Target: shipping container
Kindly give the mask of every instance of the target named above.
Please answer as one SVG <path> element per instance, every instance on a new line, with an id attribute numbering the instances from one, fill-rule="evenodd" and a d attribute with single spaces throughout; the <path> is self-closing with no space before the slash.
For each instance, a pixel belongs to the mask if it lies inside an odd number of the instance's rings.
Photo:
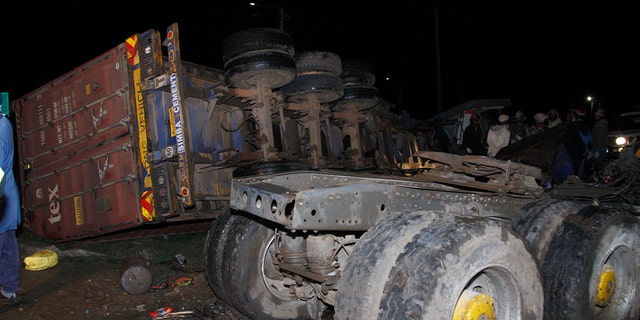
<path id="1" fill-rule="evenodd" d="M 163 41 L 158 31 L 152 30 L 129 37 L 123 43 L 10 103 L 15 116 L 23 211 L 27 227 L 36 234 L 60 242 L 96 236 L 146 224 L 212 218 L 227 210 L 232 172 L 237 161 L 253 161 L 261 155 L 246 139 L 250 135 L 245 115 L 246 102 L 227 93 L 222 70 L 181 61 L 177 24 L 171 24 Z"/>

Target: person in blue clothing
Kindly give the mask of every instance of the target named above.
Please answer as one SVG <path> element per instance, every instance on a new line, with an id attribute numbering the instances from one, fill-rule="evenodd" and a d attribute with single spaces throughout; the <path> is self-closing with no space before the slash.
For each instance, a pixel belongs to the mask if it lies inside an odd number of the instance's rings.
<path id="1" fill-rule="evenodd" d="M 0 111 L 0 165 L 5 175 L 5 181 L 0 210 L 0 299 L 12 301 L 17 301 L 20 281 L 20 272 L 21 264 L 17 239 L 16 232 L 21 222 L 21 214 L 19 193 L 13 172 L 14 152 L 13 126 L 8 118 L 8 105 L 9 101 L 2 101 L 6 96 L 0 95 L 0 104 L 2 107 Z"/>

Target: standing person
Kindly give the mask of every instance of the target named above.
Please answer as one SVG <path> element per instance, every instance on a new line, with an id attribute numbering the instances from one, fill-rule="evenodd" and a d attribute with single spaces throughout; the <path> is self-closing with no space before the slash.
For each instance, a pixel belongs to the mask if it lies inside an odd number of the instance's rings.
<path id="1" fill-rule="evenodd" d="M 548 121 L 547 126 L 548 128 L 552 128 L 562 123 L 562 121 L 558 111 L 554 109 L 552 109 L 547 112 L 548 117 Z"/>
<path id="2" fill-rule="evenodd" d="M 486 156 L 486 145 L 485 140 L 484 133 L 480 125 L 480 120 L 476 114 L 472 114 L 470 118 L 471 122 L 465 129 L 463 133 L 463 147 L 465 148 L 466 154 L 475 155 L 479 155 Z"/>
<path id="3" fill-rule="evenodd" d="M 534 115 L 534 122 L 531 126 L 529 130 L 529 132 L 531 135 L 539 133 L 547 129 L 547 125 L 546 122 L 548 118 L 548 116 L 544 113 L 538 113 Z"/>
<path id="4" fill-rule="evenodd" d="M 505 114 L 501 114 L 498 119 L 498 124 L 491 126 L 488 132 L 487 137 L 487 143 L 488 147 L 487 156 L 494 157 L 499 151 L 501 149 L 509 144 L 511 135 L 511 132 L 509 128 L 509 116 Z"/>
<path id="5" fill-rule="evenodd" d="M 523 139 L 529 135 L 529 129 L 526 123 L 526 117 L 522 111 L 517 111 L 514 116 L 514 120 L 511 124 L 510 130 L 511 134 L 510 143 L 515 143 Z"/>
<path id="6" fill-rule="evenodd" d="M 567 149 L 571 157 L 572 161 L 573 175 L 583 178 L 585 171 L 585 165 L 591 149 L 591 133 L 584 117 L 578 115 L 576 110 L 571 109 L 568 111 L 566 129 L 563 139 L 563 143 Z"/>
<path id="7" fill-rule="evenodd" d="M 605 110 L 600 108 L 595 111 L 594 116 L 594 123 L 592 129 L 592 138 L 593 156 L 595 169 L 596 173 L 601 173 L 605 166 L 606 157 L 608 149 L 608 121 L 605 117 Z"/>
<path id="8" fill-rule="evenodd" d="M 574 109 L 569 109 L 567 113 L 566 119 L 568 122 L 572 122 L 576 120 L 576 110 Z"/>
<path id="9" fill-rule="evenodd" d="M 0 105 L 3 105 L 0 115 L 0 165 L 5 174 L 5 185 L 3 193 L 4 201 L 1 209 L 0 224 L 0 299 L 7 299 L 14 302 L 18 302 L 18 295 L 20 279 L 20 270 L 21 264 L 16 234 L 16 231 L 21 222 L 21 214 L 19 194 L 13 171 L 14 153 L 14 148 L 13 129 L 10 121 L 7 117 L 8 113 L 8 108 L 5 109 L 9 101 L 3 101 L 0 95 Z"/>

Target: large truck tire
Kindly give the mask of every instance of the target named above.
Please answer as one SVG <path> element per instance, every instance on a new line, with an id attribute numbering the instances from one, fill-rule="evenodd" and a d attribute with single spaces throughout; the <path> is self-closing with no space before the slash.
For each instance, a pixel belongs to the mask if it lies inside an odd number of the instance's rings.
<path id="1" fill-rule="evenodd" d="M 351 85 L 353 86 L 343 86 L 343 94 L 341 98 L 332 103 L 331 110 L 338 112 L 348 110 L 349 107 L 354 107 L 360 111 L 364 111 L 370 109 L 376 105 L 380 100 L 378 93 L 378 89 L 374 87 L 360 86 Z"/>
<path id="2" fill-rule="evenodd" d="M 346 265 L 338 284 L 338 290 L 335 309 L 335 319 L 378 319 L 378 305 L 384 293 L 384 280 L 391 270 L 402 251 L 395 247 L 400 243 L 408 243 L 416 233 L 438 217 L 434 212 L 419 211 L 417 212 L 400 212 L 391 214 L 383 218 L 362 237 L 347 260 Z"/>
<path id="3" fill-rule="evenodd" d="M 273 52 L 281 52 L 293 57 L 295 53 L 293 39 L 290 34 L 283 30 L 272 28 L 258 27 L 243 30 L 233 33 L 225 38 L 222 45 L 223 61 L 225 63 L 246 53 L 265 50 Z"/>
<path id="4" fill-rule="evenodd" d="M 328 73 L 310 73 L 308 74 L 300 74 L 291 82 L 280 89 L 285 97 L 287 102 L 298 103 L 303 103 L 311 100 L 311 96 L 315 96 L 315 97 L 319 103 L 325 103 L 334 101 L 342 97 L 343 93 L 343 86 L 342 81 L 338 76 Z"/>
<path id="5" fill-rule="evenodd" d="M 222 259 L 222 261 L 210 261 L 211 266 L 221 266 L 221 278 L 227 291 L 225 294 L 228 304 L 232 305 L 242 313 L 253 319 L 319 319 L 322 304 L 315 296 L 305 301 L 298 299 L 295 294 L 290 291 L 285 278 L 275 267 L 272 261 L 275 241 L 275 233 L 273 228 L 245 216 L 240 212 L 234 212 L 234 217 L 228 229 L 228 235 L 225 239 L 223 256 L 217 255 L 209 255 L 213 259 Z"/>
<path id="6" fill-rule="evenodd" d="M 567 216 L 562 223 L 549 247 L 541 268 L 544 280 L 545 298 L 545 319 L 587 320 L 598 319 L 640 319 L 640 313 L 640 244 L 640 224 L 636 218 L 624 211 L 611 207 L 587 206 L 578 213 Z"/>
<path id="7" fill-rule="evenodd" d="M 403 214 L 383 218 L 381 227 L 377 226 L 365 234 L 349 258 L 339 284 L 335 310 L 335 319 L 482 319 L 542 319 L 544 298 L 539 270 L 535 259 L 528 250 L 525 241 L 503 221 L 471 216 L 434 218 L 438 213 L 423 213 Z M 427 215 L 421 218 L 415 215 Z"/>
<path id="8" fill-rule="evenodd" d="M 204 249 L 204 262 L 207 281 L 214 294 L 224 302 L 228 302 L 227 290 L 224 285 L 223 278 L 223 271 L 224 251 L 227 239 L 230 235 L 229 230 L 234 223 L 237 216 L 227 212 L 215 218 L 207 234 Z"/>
<path id="9" fill-rule="evenodd" d="M 262 87 L 267 87 L 273 89 L 281 87 L 289 83 L 295 79 L 296 75 L 295 59 L 291 56 L 281 52 L 258 51 L 246 53 L 229 61 L 224 64 L 224 69 L 226 82 L 233 87 L 244 89 L 248 89 Z"/>
<path id="10" fill-rule="evenodd" d="M 295 53 L 294 57 L 296 62 L 297 73 L 300 75 L 310 72 L 314 73 L 317 72 L 326 72 L 338 77 L 342 74 L 342 64 L 339 55 L 331 52 L 323 51 L 306 51 Z"/>
<path id="11" fill-rule="evenodd" d="M 342 72 L 341 77 L 343 80 L 345 86 L 356 85 L 361 86 L 365 86 L 370 87 L 374 85 L 376 80 L 376 76 L 372 64 L 366 61 L 360 60 L 342 60 Z"/>
<path id="12" fill-rule="evenodd" d="M 268 174 L 291 171 L 308 170 L 313 170 L 309 165 L 305 163 L 300 161 L 288 160 L 273 160 L 275 161 L 254 162 L 237 168 L 233 170 L 232 177 L 243 177 L 257 175 Z"/>
<path id="13" fill-rule="evenodd" d="M 544 259 L 548 247 L 551 242 L 556 231 L 568 215 L 576 213 L 586 205 L 575 201 L 554 199 L 546 199 L 544 200 L 529 203 L 522 208 L 513 218 L 511 222 L 513 229 L 528 241 L 535 257 L 542 263 Z"/>

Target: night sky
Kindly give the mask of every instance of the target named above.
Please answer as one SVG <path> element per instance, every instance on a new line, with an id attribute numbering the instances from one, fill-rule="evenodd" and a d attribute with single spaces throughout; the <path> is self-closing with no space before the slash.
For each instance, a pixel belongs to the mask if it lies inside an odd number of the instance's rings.
<path id="1" fill-rule="evenodd" d="M 596 104 L 614 113 L 640 104 L 640 22 L 638 6 L 610 1 L 600 4 L 558 5 L 551 2 L 511 2 L 507 5 L 483 1 L 466 2 L 436 1 L 398 1 L 385 3 L 354 1 L 261 1 L 266 7 L 249 7 L 248 2 L 235 0 L 223 5 L 220 1 L 199 2 L 179 1 L 174 4 L 105 2 L 72 1 L 54 4 L 16 3 L 16 8 L 5 12 L 2 22 L 3 38 L 1 91 L 9 91 L 11 99 L 18 98 L 123 42 L 130 35 L 152 29 L 160 30 L 163 37 L 170 23 L 178 22 L 183 60 L 222 69 L 221 43 L 230 33 L 252 27 L 279 27 L 278 8 L 283 8 L 286 15 L 283 28 L 293 36 L 296 51 L 318 50 L 334 52 L 344 59 L 368 60 L 374 67 L 380 96 L 416 118 L 427 118 L 436 114 L 438 110 L 450 108 L 469 100 L 511 98 L 513 105 L 509 112 L 523 110 L 528 116 L 554 108 L 561 111 L 587 105 L 586 96 L 596 96 Z"/>

